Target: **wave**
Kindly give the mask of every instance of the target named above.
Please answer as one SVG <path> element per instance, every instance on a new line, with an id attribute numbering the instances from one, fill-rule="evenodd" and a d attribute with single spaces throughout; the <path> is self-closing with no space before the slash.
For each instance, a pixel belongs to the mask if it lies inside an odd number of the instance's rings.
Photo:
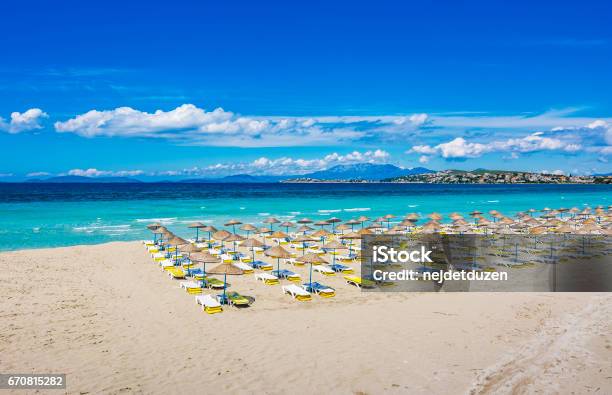
<path id="1" fill-rule="evenodd" d="M 498 203 L 501 201 L 497 200 L 488 200 L 487 203 Z"/>
<path id="2" fill-rule="evenodd" d="M 318 213 L 325 214 L 340 212 L 343 210 L 339 209 L 330 209 L 328 210 L 318 210 Z"/>
<path id="3" fill-rule="evenodd" d="M 408 205 L 408 207 L 413 208 L 420 206 L 416 204 L 410 204 L 412 205 Z"/>
<path id="4" fill-rule="evenodd" d="M 270 216 L 270 213 L 264 212 L 256 214 L 259 216 Z"/>
<path id="5" fill-rule="evenodd" d="M 147 222 L 158 222 L 162 224 L 173 224 L 177 219 L 177 217 L 167 217 L 165 218 L 139 218 L 134 221 L 141 223 Z"/>
<path id="6" fill-rule="evenodd" d="M 363 208 L 347 208 L 343 209 L 343 211 L 348 212 L 358 212 L 369 211 L 372 209 L 370 208 L 365 207 Z"/>
<path id="7" fill-rule="evenodd" d="M 91 225 L 87 226 L 73 227 L 72 230 L 76 232 L 80 232 L 91 233 L 95 231 L 104 232 L 127 232 L 131 231 L 131 225 L 127 224 L 122 225 Z"/>

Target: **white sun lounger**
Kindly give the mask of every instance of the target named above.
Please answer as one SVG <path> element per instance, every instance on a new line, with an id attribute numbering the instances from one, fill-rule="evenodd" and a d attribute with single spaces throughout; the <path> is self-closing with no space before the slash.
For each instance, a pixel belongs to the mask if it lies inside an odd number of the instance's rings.
<path id="1" fill-rule="evenodd" d="M 232 263 L 233 261 L 233 257 L 228 254 L 221 254 L 221 256 L 220 257 L 223 263 Z"/>
<path id="2" fill-rule="evenodd" d="M 256 280 L 261 281 L 266 284 L 269 285 L 275 285 L 280 283 L 278 277 L 270 274 L 268 273 L 259 273 L 255 275 Z"/>
<path id="3" fill-rule="evenodd" d="M 233 262 L 233 265 L 238 268 L 242 270 L 243 270 L 244 273 L 247 274 L 253 273 L 254 268 L 245 263 L 241 262 Z"/>
<path id="4" fill-rule="evenodd" d="M 191 281 L 184 281 L 179 283 L 180 287 L 180 288 L 184 289 L 195 288 L 201 288 L 201 284 L 197 282 Z"/>
<path id="5" fill-rule="evenodd" d="M 292 285 L 286 285 L 282 287 L 283 293 L 291 295 L 294 299 L 302 301 L 311 300 L 311 295 L 307 291 L 300 287 L 294 284 L 290 284 Z"/>
<path id="6" fill-rule="evenodd" d="M 160 264 L 161 268 L 163 269 L 167 267 L 171 267 L 174 266 L 174 262 L 173 261 L 169 259 L 166 259 L 160 262 Z"/>
<path id="7" fill-rule="evenodd" d="M 202 306 L 203 311 L 208 312 L 206 313 L 213 314 L 218 312 L 222 312 L 222 307 L 218 300 L 217 300 L 210 295 L 199 295 L 195 297 L 196 303 Z"/>
<path id="8" fill-rule="evenodd" d="M 325 266 L 321 265 L 314 265 L 312 270 L 320 273 L 324 275 L 330 276 L 335 275 L 335 272 L 331 269 Z"/>

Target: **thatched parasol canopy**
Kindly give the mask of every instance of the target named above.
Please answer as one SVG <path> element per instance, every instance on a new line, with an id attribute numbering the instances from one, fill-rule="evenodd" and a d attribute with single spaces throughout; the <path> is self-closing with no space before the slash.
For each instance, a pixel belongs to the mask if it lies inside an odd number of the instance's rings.
<path id="1" fill-rule="evenodd" d="M 246 223 L 238 229 L 245 231 L 249 231 L 249 232 L 257 230 L 257 226 L 256 228 L 254 225 Z"/>
<path id="2" fill-rule="evenodd" d="M 319 240 L 307 235 L 300 235 L 294 239 L 292 240 L 295 242 L 306 242 Z"/>
<path id="3" fill-rule="evenodd" d="M 217 230 L 214 226 L 210 225 L 208 225 L 204 227 L 200 230 L 207 232 L 217 232 Z"/>
<path id="4" fill-rule="evenodd" d="M 255 239 L 250 238 L 241 242 L 240 245 L 243 247 L 251 248 L 256 247 L 262 247 L 263 245 L 264 244 Z"/>
<path id="5" fill-rule="evenodd" d="M 281 258 L 285 259 L 291 257 L 291 254 L 281 246 L 277 246 L 270 248 L 264 252 L 265 255 L 276 258 Z"/>
<path id="6" fill-rule="evenodd" d="M 313 222 L 311 219 L 307 218 L 303 218 L 299 220 L 298 219 L 297 223 L 302 224 L 314 223 Z"/>
<path id="7" fill-rule="evenodd" d="M 277 219 L 273 217 L 269 217 L 263 221 L 264 222 L 262 223 L 273 224 L 281 222 Z"/>
<path id="8" fill-rule="evenodd" d="M 327 223 L 335 223 L 342 222 L 341 218 L 333 217 L 326 220 Z"/>
<path id="9" fill-rule="evenodd" d="M 201 222 L 194 222 L 190 224 L 189 223 L 188 228 L 204 228 L 206 225 Z"/>
<path id="10" fill-rule="evenodd" d="M 201 251 L 202 251 L 202 248 L 200 248 L 193 244 L 189 243 L 186 246 L 182 247 L 179 248 L 181 252 L 194 253 Z"/>
<path id="11" fill-rule="evenodd" d="M 216 240 L 223 241 L 231 235 L 231 233 L 225 230 L 221 230 L 212 234 L 212 238 L 213 238 Z"/>
<path id="12" fill-rule="evenodd" d="M 184 245 L 189 243 L 188 241 L 182 238 L 177 236 L 174 236 L 169 239 L 168 239 L 167 243 L 173 245 Z"/>
<path id="13" fill-rule="evenodd" d="M 279 231 L 275 231 L 269 235 L 269 237 L 274 238 L 281 239 L 288 238 L 288 236 L 286 233 Z"/>
<path id="14" fill-rule="evenodd" d="M 311 234 L 311 236 L 316 237 L 325 237 L 331 234 L 331 233 L 323 229 L 321 229 Z"/>
<path id="15" fill-rule="evenodd" d="M 162 227 L 161 223 L 157 222 L 152 223 L 145 226 L 149 229 L 149 230 L 154 231 L 161 227 Z"/>
<path id="16" fill-rule="evenodd" d="M 241 241 L 245 240 L 245 238 L 237 234 L 230 234 L 228 237 L 223 240 L 223 241 L 230 242 Z"/>
<path id="17" fill-rule="evenodd" d="M 360 234 L 356 232 L 352 232 L 341 236 L 339 237 L 342 239 L 352 240 L 359 239 L 361 238 L 361 234 Z"/>
<path id="18" fill-rule="evenodd" d="M 242 275 L 243 271 L 231 263 L 223 263 L 207 271 L 208 274 L 227 275 Z"/>
<path id="19" fill-rule="evenodd" d="M 190 257 L 191 261 L 203 263 L 216 263 L 221 262 L 219 258 L 211 254 L 207 251 L 200 251 L 202 252 L 197 252 L 190 255 Z"/>
<path id="20" fill-rule="evenodd" d="M 296 258 L 296 261 L 313 264 L 327 264 L 328 262 L 323 258 L 319 255 L 314 253 L 308 253 L 300 257 Z"/>
<path id="21" fill-rule="evenodd" d="M 226 226 L 230 226 L 242 224 L 242 222 L 236 219 L 232 219 L 223 225 Z"/>
<path id="22" fill-rule="evenodd" d="M 329 249 L 347 249 L 348 247 L 341 243 L 336 240 L 333 240 L 323 245 L 322 248 Z"/>
<path id="23" fill-rule="evenodd" d="M 297 231 L 302 232 L 312 231 L 314 229 L 306 225 L 304 225 L 300 227 L 297 230 Z"/>

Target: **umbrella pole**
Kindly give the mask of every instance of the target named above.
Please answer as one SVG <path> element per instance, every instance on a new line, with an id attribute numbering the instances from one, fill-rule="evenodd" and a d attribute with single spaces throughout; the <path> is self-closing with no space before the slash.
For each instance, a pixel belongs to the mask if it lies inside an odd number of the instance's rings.
<path id="1" fill-rule="evenodd" d="M 224 282 L 223 299 L 224 303 L 226 303 L 226 290 L 227 284 L 226 280 L 227 276 L 227 273 L 224 273 Z"/>
<path id="2" fill-rule="evenodd" d="M 312 263 L 310 263 L 310 267 L 309 280 L 309 285 L 311 288 L 312 284 Z"/>
<path id="3" fill-rule="evenodd" d="M 196 228 L 196 243 L 198 242 L 199 236 L 199 228 Z"/>

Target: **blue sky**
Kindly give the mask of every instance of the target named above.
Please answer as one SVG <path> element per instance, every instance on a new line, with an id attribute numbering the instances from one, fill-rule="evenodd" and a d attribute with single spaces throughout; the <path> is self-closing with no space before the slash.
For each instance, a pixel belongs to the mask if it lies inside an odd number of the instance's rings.
<path id="1" fill-rule="evenodd" d="M 612 26 L 612 5 L 608 1 L 556 2 L 446 1 L 310 2 L 156 2 L 8 1 L 0 15 L 0 144 L 5 148 L 0 159 L 0 180 L 61 174 L 122 175 L 157 178 L 211 176 L 243 172 L 257 174 L 301 173 L 344 163 L 369 162 L 392 163 L 405 167 L 424 166 L 434 169 L 479 167 L 588 174 L 612 171 Z"/>

